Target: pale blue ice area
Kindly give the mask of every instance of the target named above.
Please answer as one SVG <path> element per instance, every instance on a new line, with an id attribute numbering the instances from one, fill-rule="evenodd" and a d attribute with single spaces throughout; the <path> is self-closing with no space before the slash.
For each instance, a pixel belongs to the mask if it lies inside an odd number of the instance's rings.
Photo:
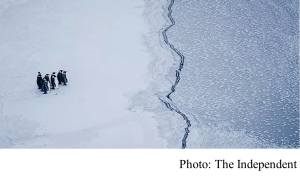
<path id="1" fill-rule="evenodd" d="M 185 57 L 185 62 L 180 75 L 181 79 L 174 93 L 170 96 L 173 102 L 182 113 L 186 113 L 188 117 L 194 116 L 198 122 L 191 127 L 199 125 L 199 129 L 204 126 L 209 127 L 214 130 L 230 131 L 241 131 L 250 136 L 257 138 L 268 145 L 275 145 L 279 147 L 288 147 L 292 148 L 299 147 L 299 53 L 299 19 L 298 12 L 299 2 L 295 0 L 228 0 L 224 1 L 210 0 L 175 0 L 172 10 L 172 16 L 176 23 L 167 33 L 168 39 Z M 174 69 L 169 76 L 175 76 L 175 69 L 179 67 L 180 57 L 174 52 L 174 57 L 178 60 L 178 64 L 174 64 Z M 219 147 L 218 145 L 209 145 L 206 147 Z M 192 144 L 197 145 L 195 139 Z M 186 142 L 189 144 L 189 137 Z M 227 145 L 221 147 L 231 147 Z"/>

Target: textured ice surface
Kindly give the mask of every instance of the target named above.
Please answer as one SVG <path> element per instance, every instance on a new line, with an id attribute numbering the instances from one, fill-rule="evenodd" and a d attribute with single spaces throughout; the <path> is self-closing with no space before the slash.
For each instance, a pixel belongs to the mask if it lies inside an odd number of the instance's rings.
<path id="1" fill-rule="evenodd" d="M 181 80 L 171 97 L 176 106 L 182 111 L 194 116 L 198 121 L 194 126 L 210 132 L 210 136 L 206 135 L 206 139 L 213 136 L 220 144 L 209 144 L 205 147 L 232 147 L 222 144 L 222 133 L 227 134 L 225 142 L 231 142 L 238 146 L 247 140 L 233 136 L 237 132 L 242 132 L 251 137 L 255 137 L 268 145 L 276 145 L 280 147 L 299 147 L 299 101 L 298 44 L 299 32 L 298 1 L 294 0 L 285 1 L 275 0 L 234 0 L 222 1 L 190 0 L 175 0 L 172 15 L 176 23 L 167 33 L 169 40 L 185 57 L 185 64 L 181 76 Z M 200 147 L 200 139 L 194 139 L 186 142 L 194 147 Z M 171 76 L 175 76 L 175 72 L 171 72 Z M 174 56 L 179 62 L 180 57 Z M 263 147 L 256 144 L 254 147 Z M 177 68 L 178 64 L 173 67 Z"/>

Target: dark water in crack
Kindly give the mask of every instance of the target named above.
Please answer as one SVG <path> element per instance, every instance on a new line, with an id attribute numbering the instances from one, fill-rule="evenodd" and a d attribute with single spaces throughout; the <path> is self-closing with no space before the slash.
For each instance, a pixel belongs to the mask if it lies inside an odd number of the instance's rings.
<path id="1" fill-rule="evenodd" d="M 189 131 L 189 127 L 191 127 L 191 125 L 190 121 L 187 116 L 178 109 L 170 105 L 170 100 L 172 103 L 171 95 L 176 91 L 176 87 L 180 81 L 180 72 L 182 71 L 184 64 L 184 60 L 185 58 L 183 54 L 175 48 L 173 44 L 169 42 L 167 34 L 168 30 L 174 26 L 176 24 L 172 16 L 172 7 L 174 4 L 175 0 L 171 0 L 169 5 L 168 8 L 168 17 L 171 22 L 171 23 L 162 33 L 164 40 L 164 41 L 170 48 L 173 51 L 180 57 L 180 61 L 178 67 L 175 72 L 175 75 L 176 79 L 171 88 L 171 90 L 166 96 L 167 100 L 160 99 L 166 106 L 170 111 L 174 111 L 180 115 L 182 116 L 182 117 L 185 121 L 187 126 L 185 129 L 185 133 L 182 139 L 182 147 L 183 149 L 186 148 L 186 142 L 188 137 Z"/>

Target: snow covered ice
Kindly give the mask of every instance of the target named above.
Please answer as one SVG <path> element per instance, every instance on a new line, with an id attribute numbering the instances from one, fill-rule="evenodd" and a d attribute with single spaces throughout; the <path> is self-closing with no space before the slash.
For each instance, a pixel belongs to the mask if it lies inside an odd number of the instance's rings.
<path id="1" fill-rule="evenodd" d="M 147 70 L 147 66 L 152 57 L 145 51 L 142 35 L 147 33 L 148 26 L 142 16 L 145 5 L 142 0 L 135 0 L 128 2 L 120 0 L 115 1 L 101 0 L 67 0 L 63 1 L 43 0 L 1 1 L 0 40 L 0 126 L 0 147 L 4 148 L 8 147 L 31 148 L 35 147 L 58 148 L 80 147 L 87 148 L 161 148 L 165 146 L 165 141 L 158 135 L 157 122 L 153 117 L 153 113 L 139 110 L 131 110 L 131 97 L 146 88 L 149 77 Z M 68 71 L 69 86 L 60 86 L 58 90 L 53 90 L 48 94 L 44 95 L 36 86 L 36 76 L 39 71 L 43 74 L 57 72 L 62 69 Z"/>
<path id="2" fill-rule="evenodd" d="M 180 64 L 180 57 L 165 42 L 162 33 L 171 23 L 168 14 L 171 0 L 133 0 L 129 1 L 87 0 L 0 0 L 0 148 L 7 148 L 166 148 L 181 148 L 187 125 L 181 113 L 187 117 L 191 124 L 186 141 L 186 148 L 258 148 L 299 147 L 299 75 L 298 54 L 299 24 L 298 7 L 300 3 L 296 0 L 245 0 L 233 1 L 175 0 L 171 8 L 175 23 L 166 33 L 168 40 L 185 58 L 179 81 L 169 99 L 165 97 L 170 93 L 176 79 L 175 73 Z M 56 90 L 51 90 L 50 94 L 44 95 L 38 90 L 35 82 L 37 72 L 48 73 L 57 72 L 62 69 L 68 71 L 69 86 L 61 86 Z M 162 100 L 169 104 L 173 110 L 168 109 Z"/>

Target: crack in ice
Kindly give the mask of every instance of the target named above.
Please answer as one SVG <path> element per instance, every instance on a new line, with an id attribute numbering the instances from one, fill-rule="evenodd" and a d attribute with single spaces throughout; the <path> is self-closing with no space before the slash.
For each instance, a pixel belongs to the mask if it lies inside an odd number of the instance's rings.
<path id="1" fill-rule="evenodd" d="M 180 80 L 180 73 L 183 67 L 184 63 L 184 58 L 185 58 L 168 40 L 168 38 L 166 34 L 169 29 L 176 24 L 175 23 L 175 22 L 171 14 L 172 14 L 172 7 L 174 3 L 175 0 L 171 0 L 171 1 L 168 7 L 168 16 L 172 24 L 167 27 L 162 33 L 164 40 L 165 43 L 179 56 L 180 56 L 180 63 L 179 67 L 176 71 L 176 80 L 172 86 L 171 88 L 171 92 L 170 92 L 165 96 L 172 102 L 173 102 L 171 98 L 170 99 L 171 94 L 175 92 L 175 89 L 178 84 Z M 189 132 L 189 127 L 191 127 L 190 121 L 187 117 L 186 115 L 176 108 L 172 107 L 170 103 L 166 101 L 159 98 L 166 106 L 166 107 L 172 111 L 174 111 L 182 116 L 185 121 L 186 121 L 187 127 L 185 128 L 185 132 L 184 136 L 182 140 L 182 147 L 183 149 L 186 148 L 186 142 Z"/>

